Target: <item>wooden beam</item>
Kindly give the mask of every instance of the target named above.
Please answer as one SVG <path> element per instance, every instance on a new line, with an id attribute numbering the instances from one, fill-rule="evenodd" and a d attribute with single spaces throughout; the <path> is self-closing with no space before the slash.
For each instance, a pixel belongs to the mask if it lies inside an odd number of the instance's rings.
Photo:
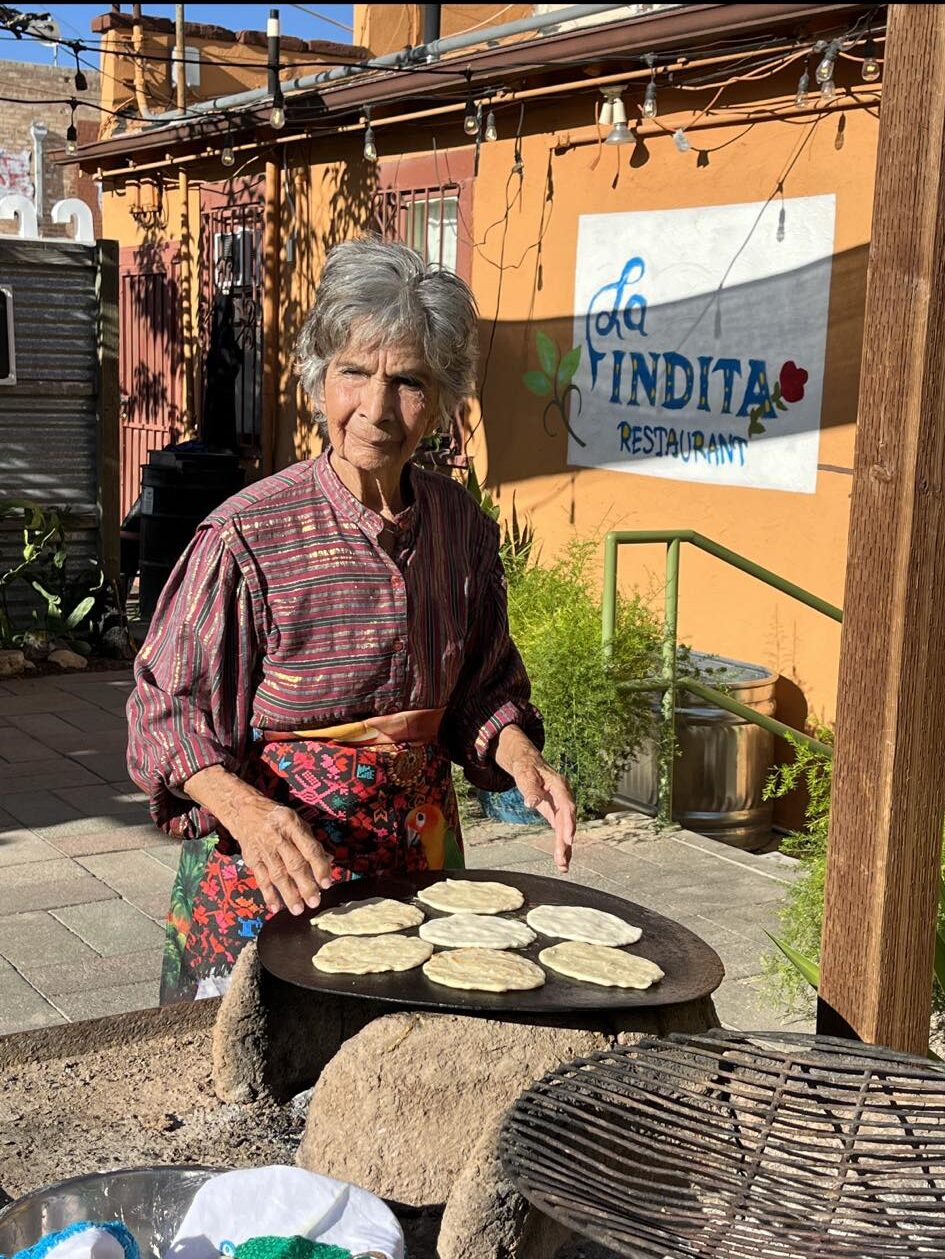
<path id="1" fill-rule="evenodd" d="M 945 809 L 945 235 L 945 6 L 895 3 L 889 7 L 855 460 L 841 653 L 832 810 L 829 840 L 818 1031 L 851 1032 L 868 1042 L 924 1054 L 928 1044 L 938 869 Z"/>

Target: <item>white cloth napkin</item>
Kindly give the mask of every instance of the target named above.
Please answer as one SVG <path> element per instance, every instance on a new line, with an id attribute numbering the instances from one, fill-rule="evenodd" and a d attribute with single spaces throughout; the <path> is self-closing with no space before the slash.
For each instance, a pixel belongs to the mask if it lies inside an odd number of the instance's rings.
<path id="1" fill-rule="evenodd" d="M 404 1259 L 404 1237 L 395 1216 L 381 1199 L 359 1187 L 295 1167 L 273 1166 L 222 1173 L 209 1180 L 198 1190 L 164 1259 L 216 1259 L 249 1239 L 264 1236 L 282 1237 L 303 1236 L 310 1240 L 345 1247 L 355 1255 L 374 1251 L 390 1259 Z"/>

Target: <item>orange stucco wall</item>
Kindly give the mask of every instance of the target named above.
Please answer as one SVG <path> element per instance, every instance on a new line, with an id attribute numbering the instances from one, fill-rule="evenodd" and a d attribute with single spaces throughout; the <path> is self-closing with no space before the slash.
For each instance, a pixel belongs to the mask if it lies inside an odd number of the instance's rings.
<path id="1" fill-rule="evenodd" d="M 531 519 L 544 557 L 552 557 L 572 536 L 599 537 L 608 529 L 694 528 L 837 604 L 842 603 L 865 288 L 878 124 L 873 96 L 843 111 L 748 123 L 746 108 L 762 118 L 768 104 L 793 101 L 796 67 L 780 83 L 730 93 L 732 115 L 692 129 L 693 152 L 679 154 L 669 133 L 692 116 L 693 98 L 662 92 L 659 123 L 648 127 L 643 152 L 608 148 L 598 154 L 590 93 L 527 102 L 521 142 L 523 174 L 511 173 L 518 104 L 498 107 L 500 141 L 482 146 L 469 232 L 474 245 L 471 277 L 482 315 L 482 421 L 469 444 L 477 465 L 506 513 L 514 504 Z M 837 199 L 817 492 L 802 494 L 659 480 L 629 473 L 568 467 L 565 436 L 560 425 L 544 432 L 540 402 L 523 388 L 522 373 L 535 366 L 534 333 L 540 327 L 570 346 L 578 217 L 582 214 L 765 201 L 782 183 L 786 198 L 833 193 Z M 809 714 L 831 720 L 835 706 L 839 626 L 688 547 L 682 561 L 680 635 L 695 647 L 767 665 L 781 673 L 780 714 L 793 723 Z M 295 231 L 295 258 L 283 266 L 282 389 L 276 460 L 282 466 L 319 448 L 291 373 L 291 345 L 311 297 L 324 254 L 332 244 L 371 227 L 375 171 L 362 157 L 360 132 L 289 146 L 287 166 L 295 212 L 283 198 L 283 232 Z M 377 129 L 380 154 L 389 160 L 437 152 L 445 165 L 451 150 L 468 145 L 458 118 L 439 118 L 405 127 Z M 624 587 L 639 585 L 660 597 L 663 559 L 659 547 L 622 551 L 619 571 Z M 107 190 L 104 201 L 105 234 L 130 245 L 150 239 L 128 219 L 129 199 Z M 176 239 L 180 213 L 174 190 L 168 188 L 166 237 Z M 191 167 L 191 181 L 220 180 L 225 172 L 215 163 Z M 696 166 L 696 147 L 711 150 L 708 165 Z M 196 225 L 199 193 L 195 185 L 191 210 Z M 246 175 L 262 175 L 262 157 Z"/>
<path id="2" fill-rule="evenodd" d="M 509 191 L 512 201 L 505 230 L 510 144 L 484 145 L 475 195 L 476 250 L 472 277 L 487 334 L 497 320 L 483 391 L 484 422 L 472 445 L 476 460 L 505 510 L 514 502 L 530 516 L 545 554 L 553 554 L 574 534 L 594 537 L 611 529 L 693 528 L 838 605 L 842 605 L 868 242 L 872 207 L 877 121 L 866 109 L 847 112 L 841 150 L 836 147 L 837 117 L 825 117 L 815 124 L 763 122 L 739 137 L 743 127 L 714 127 L 692 134 L 692 144 L 717 149 L 706 168 L 697 168 L 695 151 L 680 155 L 668 133 L 647 139 L 648 161 L 631 169 L 626 148 L 605 151 L 595 168 L 596 144 L 554 152 L 554 136 L 568 130 L 558 108 L 549 106 L 521 145 L 525 169 L 520 198 L 516 176 Z M 709 485 L 567 466 L 567 438 L 560 423 L 549 438 L 541 425 L 542 404 L 522 386 L 522 373 L 535 366 L 534 328 L 538 326 L 570 346 L 578 217 L 583 214 L 763 201 L 774 193 L 782 176 L 785 197 L 836 194 L 836 222 L 817 486 L 813 495 Z M 680 635 L 696 647 L 770 666 L 787 679 L 780 698 L 784 713 L 800 709 L 802 692 L 813 714 L 830 720 L 834 714 L 840 629 L 835 623 L 691 548 L 683 548 Z M 623 582 L 660 591 L 663 581 L 663 550 L 653 547 L 622 549 L 619 570 Z M 577 141 L 589 137 L 585 128 L 569 133 Z M 659 120 L 672 130 L 671 113 Z"/>

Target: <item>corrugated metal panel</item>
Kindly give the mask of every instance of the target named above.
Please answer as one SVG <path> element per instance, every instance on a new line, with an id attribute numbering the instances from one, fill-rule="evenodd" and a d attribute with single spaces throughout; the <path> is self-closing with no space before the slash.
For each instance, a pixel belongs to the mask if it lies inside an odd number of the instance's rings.
<path id="1" fill-rule="evenodd" d="M 76 531 L 70 535 L 69 578 L 93 572 L 100 553 L 97 500 L 97 337 L 96 250 L 69 242 L 7 240 L 0 242 L 0 282 L 13 289 L 16 385 L 0 384 L 0 498 L 27 498 L 45 506 L 68 506 L 78 514 Z M 16 529 L 0 528 L 0 566 L 4 571 L 21 557 L 22 536 Z M 35 604 L 27 588 L 19 582 L 12 590 L 11 612 L 19 619 Z"/>

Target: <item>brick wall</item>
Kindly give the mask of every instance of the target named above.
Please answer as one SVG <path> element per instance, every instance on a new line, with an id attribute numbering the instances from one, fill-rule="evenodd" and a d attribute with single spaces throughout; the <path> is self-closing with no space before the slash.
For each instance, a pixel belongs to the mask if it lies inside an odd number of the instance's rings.
<path id="1" fill-rule="evenodd" d="M 98 187 L 90 178 L 81 174 L 75 166 L 59 166 L 52 159 L 53 152 L 64 150 L 70 111 L 68 105 L 40 105 L 7 103 L 0 98 L 0 196 L 10 192 L 20 192 L 33 198 L 34 179 L 30 127 L 33 121 L 43 121 L 49 130 L 45 140 L 45 194 L 41 228 L 43 236 L 66 236 L 66 228 L 52 226 L 49 222 L 50 206 L 64 197 L 78 197 L 91 206 L 96 235 L 100 235 L 101 221 Z M 73 69 L 0 61 L 0 97 L 15 97 L 33 100 L 83 98 L 97 102 L 99 98 L 99 75 L 83 66 L 89 89 L 82 94 L 75 91 Z M 100 115 L 97 109 L 80 107 L 75 114 L 79 144 L 97 139 Z M 15 230 L 5 221 L 0 223 L 0 235 Z"/>

